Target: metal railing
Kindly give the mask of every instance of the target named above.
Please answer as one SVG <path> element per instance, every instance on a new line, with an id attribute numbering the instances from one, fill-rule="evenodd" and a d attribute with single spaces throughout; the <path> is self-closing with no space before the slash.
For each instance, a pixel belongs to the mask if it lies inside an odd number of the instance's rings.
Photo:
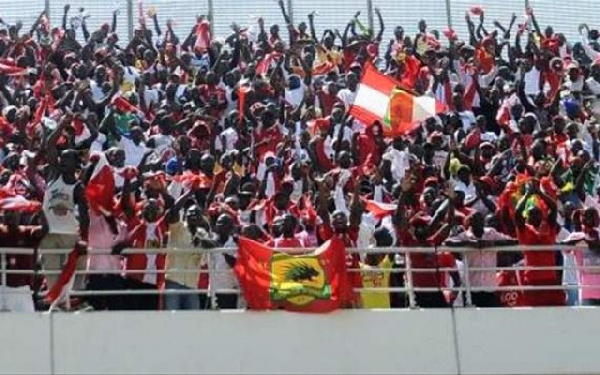
<path id="1" fill-rule="evenodd" d="M 391 275 L 399 273 L 403 274 L 404 287 L 372 287 L 356 288 L 354 293 L 402 293 L 408 298 L 407 308 L 418 308 L 416 293 L 423 292 L 442 292 L 463 293 L 465 307 L 473 307 L 472 294 L 478 292 L 525 291 L 564 290 L 579 290 L 600 289 L 600 285 L 516 285 L 504 286 L 492 285 L 474 286 L 469 283 L 473 272 L 489 272 L 495 274 L 502 271 L 573 271 L 580 272 L 595 271 L 600 273 L 600 266 L 564 266 L 542 267 L 509 266 L 477 267 L 470 266 L 465 260 L 467 254 L 474 252 L 494 252 L 553 251 L 587 251 L 587 246 L 557 245 L 540 246 L 513 246 L 490 248 L 452 247 L 408 247 L 356 249 L 347 249 L 347 253 L 357 253 L 364 256 L 370 253 L 386 254 L 394 256 L 399 254 L 404 260 L 404 265 L 397 268 L 380 268 L 371 266 L 367 269 L 359 268 L 349 268 L 348 273 L 359 273 L 361 277 L 368 273 L 382 272 Z M 172 289 L 149 289 L 89 290 L 67 289 L 65 297 L 50 306 L 50 310 L 56 309 L 58 302 L 65 303 L 65 308 L 69 310 L 71 297 L 87 298 L 96 296 L 133 295 L 161 295 L 202 294 L 208 296 L 212 309 L 217 308 L 216 294 L 240 294 L 240 289 L 216 289 L 211 282 L 208 288 Z M 71 250 L 66 249 L 33 251 L 34 249 L 0 248 L 0 278 L 2 285 L 6 287 L 8 275 L 35 275 L 42 276 L 59 274 L 61 270 L 15 269 L 8 269 L 7 255 L 29 255 L 38 254 L 42 256 L 68 254 Z M 111 270 L 77 270 L 74 277 L 111 274 L 125 277 L 135 275 L 168 274 L 173 275 L 190 274 L 215 276 L 233 270 L 217 271 L 208 256 L 207 269 L 125 270 L 120 268 Z M 461 255 L 463 270 L 453 267 L 415 268 L 412 264 L 410 255 L 423 254 L 437 255 L 443 251 Z M 436 280 L 447 276 L 449 272 L 460 272 L 461 285 L 427 287 L 415 286 L 414 279 L 415 274 L 435 274 Z M 179 255 L 192 254 L 205 254 L 231 252 L 233 249 L 208 249 L 190 248 L 173 250 Z M 169 254 L 169 249 L 125 249 L 121 255 L 144 254 Z M 38 293 L 21 289 L 1 288 L 0 293 L 0 308 L 2 308 L 3 294 L 26 294 Z M 110 250 L 94 250 L 89 256 L 110 256 Z M 291 253 L 306 253 L 308 249 L 277 249 Z M 42 292 L 38 297 L 44 297 Z"/>
<path id="2" fill-rule="evenodd" d="M 486 27 L 493 28 L 492 20 L 500 20 L 505 26 L 514 12 L 519 17 L 523 16 L 525 6 L 532 5 L 542 26 L 552 24 L 556 32 L 565 33 L 569 39 L 577 37 L 577 27 L 582 21 L 593 26 L 596 22 L 592 9 L 586 9 L 593 5 L 589 0 L 572 0 L 568 4 L 557 0 L 532 1 L 524 0 L 422 0 L 418 2 L 406 0 L 330 0 L 326 1 L 308 0 L 285 0 L 285 5 L 289 16 L 295 24 L 306 22 L 308 13 L 316 11 L 315 23 L 318 36 L 326 29 L 343 31 L 346 24 L 356 12 L 361 11 L 361 23 L 377 30 L 378 24 L 374 11 L 375 7 L 380 8 L 386 23 L 384 43 L 393 37 L 393 31 L 396 26 L 402 26 L 411 38 L 417 31 L 417 23 L 422 18 L 426 20 L 430 29 L 442 31 L 449 26 L 454 27 L 460 36 L 466 37 L 464 14 L 473 4 L 482 5 L 486 10 Z M 231 32 L 230 26 L 233 21 L 244 27 L 256 27 L 256 17 L 264 17 L 266 25 L 279 24 L 284 38 L 287 32 L 276 0 L 141 0 L 143 11 L 156 8 L 163 29 L 168 18 L 174 20 L 174 29 L 183 41 L 194 24 L 196 14 L 210 15 L 214 35 L 224 38 Z M 13 24 L 20 20 L 26 28 L 30 27 L 40 12 L 45 8 L 53 26 L 61 26 L 64 4 L 71 4 L 69 20 L 78 17 L 78 7 L 83 7 L 90 16 L 87 20 L 89 29 L 94 29 L 104 22 L 111 22 L 113 9 L 119 10 L 117 32 L 121 41 L 129 41 L 139 20 L 139 0 L 116 0 L 103 2 L 96 0 L 30 0 L 26 2 L 0 1 L 0 14 L 5 21 Z"/>

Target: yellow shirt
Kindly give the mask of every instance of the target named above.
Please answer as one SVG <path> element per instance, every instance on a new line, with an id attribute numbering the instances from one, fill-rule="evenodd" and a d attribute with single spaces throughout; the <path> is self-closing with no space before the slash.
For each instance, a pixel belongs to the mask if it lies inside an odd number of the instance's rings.
<path id="1" fill-rule="evenodd" d="M 193 247 L 192 240 L 192 236 L 186 224 L 182 222 L 178 222 L 169 226 L 169 240 L 166 264 L 166 279 L 173 281 L 191 288 L 196 288 L 198 282 L 201 266 L 207 263 L 206 254 L 192 253 L 185 253 L 177 250 L 180 249 L 188 249 Z M 195 271 L 182 273 L 172 271 Z"/>
<path id="2" fill-rule="evenodd" d="M 315 65 L 322 64 L 330 60 L 337 68 L 342 62 L 342 54 L 338 51 L 334 49 L 327 49 L 323 47 L 321 48 L 317 48 L 316 59 Z"/>
<path id="3" fill-rule="evenodd" d="M 388 256 L 387 256 L 375 267 L 362 263 L 360 264 L 362 281 L 364 288 L 388 288 L 390 279 L 392 264 Z M 369 309 L 381 309 L 390 308 L 390 296 L 389 292 L 361 291 L 361 297 L 362 307 Z M 372 271 L 373 267 L 380 270 Z"/>

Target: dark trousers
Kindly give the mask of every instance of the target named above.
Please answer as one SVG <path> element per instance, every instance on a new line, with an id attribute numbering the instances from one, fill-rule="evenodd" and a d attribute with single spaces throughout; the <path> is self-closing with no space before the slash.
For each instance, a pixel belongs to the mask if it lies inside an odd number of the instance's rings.
<path id="1" fill-rule="evenodd" d="M 126 310 L 158 310 L 159 306 L 159 293 L 145 294 L 137 294 L 133 293 L 133 294 L 126 296 Z M 126 279 L 127 289 L 133 290 L 156 291 L 158 290 L 157 286 L 152 284 L 141 282 L 137 280 L 131 279 Z"/>
<path id="2" fill-rule="evenodd" d="M 226 294 L 216 293 L 215 298 L 216 296 L 216 302 L 219 309 L 235 309 L 237 308 L 237 304 L 238 296 L 234 294 Z"/>
<path id="3" fill-rule="evenodd" d="M 445 308 L 449 307 L 449 306 L 442 292 L 437 291 L 435 292 L 415 292 L 415 297 L 417 305 L 422 308 Z"/>
<path id="4" fill-rule="evenodd" d="M 113 291 L 126 289 L 126 285 L 125 281 L 121 276 L 113 274 L 95 274 L 88 277 L 87 290 L 92 291 L 100 291 L 109 290 Z M 95 296 L 89 296 L 87 300 L 92 305 L 95 310 L 121 310 L 126 309 L 126 296 L 122 295 L 97 295 Z"/>
<path id="5" fill-rule="evenodd" d="M 473 292 L 471 294 L 472 304 L 477 307 L 483 307 L 481 308 L 489 307 L 491 308 L 496 307 L 500 307 L 500 302 L 495 292 Z"/>

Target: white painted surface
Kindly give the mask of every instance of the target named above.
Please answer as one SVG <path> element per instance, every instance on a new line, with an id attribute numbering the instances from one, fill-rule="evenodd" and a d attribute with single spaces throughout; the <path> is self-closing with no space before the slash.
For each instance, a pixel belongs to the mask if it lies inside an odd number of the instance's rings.
<path id="1" fill-rule="evenodd" d="M 51 319 L 49 314 L 4 313 L 0 313 L 0 374 L 47 374 L 51 372 L 51 351 L 50 347 L 51 341 Z"/>
<path id="2" fill-rule="evenodd" d="M 556 309 L 524 309 L 462 310 L 456 314 L 456 326 L 458 338 L 461 369 L 464 374 L 600 374 L 600 308 L 558 308 Z"/>
<path id="3" fill-rule="evenodd" d="M 416 311 L 396 310 L 368 311 L 341 311 L 326 315 L 299 314 L 280 312 L 265 313 L 243 312 L 132 312 L 65 314 L 0 314 L 0 374 L 133 374 L 179 374 L 183 373 L 238 374 L 250 373 L 273 374 L 298 373 L 382 374 L 600 374 L 600 309 L 587 308 L 571 309 L 553 309 L 477 310 L 473 309 Z"/>
<path id="4" fill-rule="evenodd" d="M 143 373 L 148 374 L 189 373 L 231 374 L 254 373 L 269 374 L 296 373 L 329 373 L 362 374 L 368 373 L 411 374 L 422 372 L 433 374 L 456 373 L 456 357 L 453 348 L 452 318 L 449 311 L 412 312 L 408 311 L 355 311 L 321 315 L 305 315 L 289 313 L 218 312 L 138 313 L 93 313 L 74 315 L 55 315 L 55 369 L 57 373 L 66 374 L 100 373 L 105 374 Z"/>

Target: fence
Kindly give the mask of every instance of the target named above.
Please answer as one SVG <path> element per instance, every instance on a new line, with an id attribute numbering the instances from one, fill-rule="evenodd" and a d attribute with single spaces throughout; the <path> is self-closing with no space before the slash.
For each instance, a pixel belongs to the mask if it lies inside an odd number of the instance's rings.
<path id="1" fill-rule="evenodd" d="M 355 293 L 403 293 L 407 298 L 407 308 L 418 308 L 416 294 L 423 292 L 449 292 L 463 295 L 464 306 L 469 307 L 473 306 L 473 293 L 482 292 L 522 291 L 579 290 L 600 289 L 600 285 L 522 285 L 498 286 L 494 284 L 478 282 L 485 285 L 471 285 L 471 280 L 474 273 L 493 275 L 501 271 L 567 271 L 600 273 L 600 264 L 589 261 L 577 266 L 572 265 L 548 267 L 528 267 L 515 265 L 500 267 L 495 263 L 487 266 L 475 266 L 465 259 L 473 253 L 484 254 L 494 254 L 494 260 L 500 252 L 549 251 L 548 246 L 508 246 L 504 247 L 479 249 L 468 247 L 457 248 L 453 247 L 425 248 L 391 248 L 347 249 L 349 253 L 364 255 L 375 253 L 401 256 L 404 261 L 402 266 L 395 268 L 350 268 L 348 273 L 359 273 L 363 276 L 377 272 L 390 274 L 403 273 L 404 286 L 398 287 L 383 286 L 355 289 Z M 239 289 L 215 289 L 211 284 L 208 289 L 129 290 L 125 289 L 113 290 L 67 290 L 66 297 L 67 305 L 71 297 L 87 297 L 91 296 L 157 294 L 167 295 L 172 294 L 202 294 L 208 296 L 213 310 L 217 307 L 216 294 L 240 294 Z M 164 273 L 179 274 L 192 273 L 199 274 L 204 273 L 212 277 L 222 272 L 233 272 L 231 271 L 217 271 L 209 260 L 207 269 L 177 269 L 157 270 L 125 271 L 121 269 L 111 271 L 99 270 L 76 271 L 76 275 L 115 274 L 125 276 L 135 274 L 155 274 Z M 428 266 L 428 268 L 416 268 L 410 261 L 417 254 L 432 255 L 436 256 L 443 252 L 450 252 L 461 255 L 462 270 L 456 267 Z M 8 269 L 7 254 L 33 255 L 35 250 L 0 248 L 0 279 L 3 285 L 7 285 L 7 276 L 12 275 L 34 274 L 49 275 L 60 273 L 60 270 L 41 271 Z M 460 272 L 461 285 L 449 285 L 445 287 L 431 287 L 416 286 L 414 281 L 416 272 L 421 275 L 435 273 L 437 280 L 447 276 L 449 272 Z M 221 254 L 232 249 L 176 249 L 178 254 L 207 254 L 212 253 Z M 127 249 L 122 254 L 166 254 L 168 249 L 155 249 L 141 250 Z M 560 249 L 572 254 L 576 251 L 590 251 L 585 247 L 554 245 L 551 250 Z M 40 255 L 68 254 L 71 250 L 41 250 Z M 27 293 L 31 295 L 31 291 L 20 289 L 7 289 L 3 293 Z M 109 250 L 94 250 L 92 257 L 110 254 Z M 305 249 L 286 249 L 287 253 L 306 252 Z M 0 293 L 0 310 L 2 307 L 2 293 Z M 51 310 L 56 307 L 56 303 L 49 309 Z"/>
<path id="2" fill-rule="evenodd" d="M 563 33 L 571 40 L 578 40 L 577 28 L 580 23 L 587 23 L 593 27 L 596 23 L 595 11 L 597 0 L 573 0 L 568 2 L 555 0 L 426 0 L 417 1 L 399 0 L 285 0 L 285 6 L 295 24 L 306 20 L 309 13 L 316 12 L 315 21 L 318 36 L 325 28 L 342 30 L 356 12 L 361 11 L 360 20 L 377 30 L 378 26 L 374 11 L 376 7 L 380 8 L 386 24 L 384 41 L 392 39 L 394 26 L 402 25 L 409 36 L 417 32 L 417 24 L 420 19 L 426 19 L 430 29 L 445 30 L 450 24 L 463 38 L 466 33 L 464 14 L 474 3 L 483 6 L 486 11 L 486 27 L 493 30 L 493 21 L 497 20 L 506 25 L 514 12 L 522 23 L 525 5 L 533 7 L 541 27 L 552 25 L 555 31 Z M 70 18 L 77 17 L 81 6 L 89 16 L 88 23 L 90 29 L 94 29 L 104 22 L 110 22 L 113 10 L 118 10 L 117 32 L 122 41 L 129 40 L 138 21 L 140 7 L 144 12 L 152 8 L 157 10 L 161 26 L 169 19 L 173 19 L 175 32 L 183 40 L 194 26 L 196 14 L 211 15 L 214 34 L 219 37 L 228 36 L 232 21 L 252 29 L 258 17 L 264 17 L 266 25 L 275 24 L 283 25 L 283 19 L 276 0 L 142 0 L 113 0 L 109 1 L 89 0 L 30 0 L 26 2 L 15 2 L 0 0 L 0 14 L 5 22 L 14 24 L 20 19 L 25 27 L 29 27 L 42 10 L 46 10 L 53 25 L 60 25 L 65 4 L 71 4 Z M 287 33 L 282 26 L 282 34 Z"/>

